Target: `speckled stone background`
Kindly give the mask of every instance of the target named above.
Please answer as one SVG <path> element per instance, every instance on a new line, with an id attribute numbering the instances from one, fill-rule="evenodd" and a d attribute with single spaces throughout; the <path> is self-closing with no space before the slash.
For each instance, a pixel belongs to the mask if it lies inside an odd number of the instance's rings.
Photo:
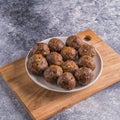
<path id="1" fill-rule="evenodd" d="M 43 40 L 46 38 L 56 36 L 67 36 L 89 28 L 91 28 L 114 49 L 120 54 L 120 0 L 60 0 L 0 0 L 0 66 L 4 65 L 15 60 L 20 58 L 26 55 L 28 51 L 35 42 Z M 114 85 L 85 100 L 62 112 L 49 119 L 51 120 L 120 120 L 120 82 Z M 31 120 L 30 116 L 8 87 L 2 78 L 0 78 L 0 120 Z"/>

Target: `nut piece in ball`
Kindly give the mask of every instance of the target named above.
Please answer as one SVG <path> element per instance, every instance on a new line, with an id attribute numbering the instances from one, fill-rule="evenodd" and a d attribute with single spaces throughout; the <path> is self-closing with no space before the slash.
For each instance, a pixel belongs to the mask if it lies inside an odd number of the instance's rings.
<path id="1" fill-rule="evenodd" d="M 60 39 L 56 38 L 52 38 L 48 43 L 48 45 L 51 51 L 53 51 L 60 52 L 61 50 L 64 46 L 64 44 Z"/>
<path id="2" fill-rule="evenodd" d="M 36 54 L 42 54 L 44 56 L 48 55 L 50 52 L 48 45 L 45 43 L 41 43 L 43 42 L 39 43 L 36 43 L 33 47 L 33 48 L 30 53 L 31 55 Z"/>
<path id="3" fill-rule="evenodd" d="M 76 49 L 80 49 L 78 48 L 85 42 L 82 42 L 82 41 L 78 36 L 74 35 L 69 37 L 68 37 L 66 41 L 66 45 L 72 47 Z"/>
<path id="4" fill-rule="evenodd" d="M 47 68 L 44 72 L 44 77 L 47 82 L 54 83 L 56 82 L 58 77 L 62 75 L 63 71 L 61 67 L 56 65 L 51 65 L 51 66 Z"/>
<path id="5" fill-rule="evenodd" d="M 78 66 L 81 67 L 87 67 L 91 69 L 92 70 L 96 69 L 95 68 L 95 63 L 93 59 L 92 58 L 92 57 L 85 55 L 86 56 L 82 56 L 78 61 Z"/>
<path id="6" fill-rule="evenodd" d="M 93 73 L 91 69 L 86 67 L 83 67 L 79 68 L 77 71 L 76 69 L 75 75 L 76 81 L 77 79 L 78 84 L 83 85 L 83 86 L 89 84 L 93 79 Z"/>
<path id="7" fill-rule="evenodd" d="M 64 60 L 74 60 L 76 56 L 76 52 L 77 53 L 75 49 L 71 47 L 63 47 L 63 49 L 61 51 L 61 55 L 62 55 Z"/>
<path id="8" fill-rule="evenodd" d="M 73 89 L 76 85 L 76 82 L 74 77 L 71 73 L 67 72 L 64 73 L 59 77 L 57 81 L 57 85 L 61 87 L 62 88 L 69 90 Z"/>
<path id="9" fill-rule="evenodd" d="M 89 55 L 87 56 L 93 57 L 97 54 L 96 53 L 95 49 L 92 45 L 84 44 L 82 45 L 81 46 L 78 51 L 80 56 Z"/>
<path id="10" fill-rule="evenodd" d="M 74 71 L 78 69 L 78 67 L 77 65 L 74 61 L 70 60 L 66 60 L 68 61 L 63 62 L 62 67 L 64 72 L 69 72 L 73 73 L 76 72 Z"/>
<path id="11" fill-rule="evenodd" d="M 27 63 L 28 68 L 32 73 L 36 74 L 41 75 L 41 74 L 48 66 L 47 59 L 46 61 L 45 57 L 42 56 L 42 54 L 34 54 L 33 56 L 28 59 L 28 65 Z"/>
<path id="12" fill-rule="evenodd" d="M 63 59 L 61 55 L 62 54 L 60 54 L 56 52 L 50 52 L 52 53 L 48 54 L 46 58 L 50 66 L 52 64 L 58 65 L 61 65 L 63 61 Z"/>

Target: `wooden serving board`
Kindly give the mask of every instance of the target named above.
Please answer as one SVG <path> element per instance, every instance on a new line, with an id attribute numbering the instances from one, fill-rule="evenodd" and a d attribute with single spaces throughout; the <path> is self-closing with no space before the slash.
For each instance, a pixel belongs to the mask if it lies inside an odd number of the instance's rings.
<path id="1" fill-rule="evenodd" d="M 97 48 L 101 55 L 103 60 L 103 71 L 99 79 L 91 86 L 81 91 L 73 93 L 60 93 L 49 91 L 43 88 L 42 88 L 33 82 L 28 76 L 25 70 L 25 68 L 24 64 L 25 58 L 23 58 L 7 65 L 1 68 L 0 67 L 0 72 L 3 78 L 6 82 L 8 85 L 20 100 L 27 109 L 33 119 L 38 120 L 43 120 L 48 118 L 54 115 L 60 111 L 64 110 L 64 109 L 69 107 L 92 95 L 102 90 L 115 83 L 120 81 L 120 55 L 118 54 L 102 40 L 91 30 L 87 30 L 85 31 L 77 34 L 77 36 L 78 36 L 82 39 L 87 35 L 91 36 L 92 39 L 88 42 Z"/>

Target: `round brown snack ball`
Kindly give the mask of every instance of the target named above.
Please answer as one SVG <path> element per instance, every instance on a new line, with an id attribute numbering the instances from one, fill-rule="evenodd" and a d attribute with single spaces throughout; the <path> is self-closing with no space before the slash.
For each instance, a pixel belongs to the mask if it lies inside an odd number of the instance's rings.
<path id="1" fill-rule="evenodd" d="M 91 69 L 86 67 L 83 67 L 79 68 L 77 71 L 76 69 L 75 75 L 76 81 L 77 79 L 78 84 L 82 85 L 86 85 L 90 83 L 93 79 L 93 73 Z"/>
<path id="2" fill-rule="evenodd" d="M 52 83 L 56 82 L 57 78 L 62 75 L 63 71 L 61 67 L 56 65 L 51 65 L 51 66 L 47 68 L 44 72 L 44 77 L 46 81 Z"/>
<path id="3" fill-rule="evenodd" d="M 60 52 L 61 50 L 64 46 L 64 44 L 60 39 L 56 38 L 52 38 L 48 43 L 48 45 L 51 51 L 53 51 Z"/>
<path id="4" fill-rule="evenodd" d="M 84 44 L 82 45 L 81 46 L 78 51 L 80 56 L 89 55 L 87 56 L 94 57 L 96 53 L 95 49 L 92 45 Z"/>
<path id="5" fill-rule="evenodd" d="M 28 68 L 32 73 L 36 74 L 41 75 L 41 74 L 48 66 L 47 60 L 41 55 L 43 54 L 34 54 L 33 56 L 28 59 L 28 65 L 27 63 Z"/>
<path id="6" fill-rule="evenodd" d="M 36 43 L 33 47 L 30 53 L 33 55 L 34 54 L 42 54 L 44 56 L 48 55 L 50 52 L 48 45 L 45 43 L 41 43 L 43 42 L 39 43 Z"/>
<path id="7" fill-rule="evenodd" d="M 71 47 L 63 47 L 63 49 L 61 51 L 61 55 L 62 55 L 64 60 L 74 60 L 76 56 L 76 52 L 77 53 L 75 49 Z"/>
<path id="8" fill-rule="evenodd" d="M 60 54 L 56 52 L 50 52 L 52 53 L 48 54 L 46 58 L 50 66 L 52 64 L 58 65 L 61 65 L 63 61 L 63 59 L 61 55 L 62 54 Z"/>
<path id="9" fill-rule="evenodd" d="M 71 73 L 67 72 L 64 73 L 59 77 L 57 81 L 57 85 L 61 87 L 62 88 L 70 90 L 74 88 L 76 86 L 76 82 L 74 77 Z"/>
<path id="10" fill-rule="evenodd" d="M 66 45 L 72 47 L 76 49 L 80 49 L 78 48 L 84 43 L 78 36 L 74 35 L 69 37 L 68 37 L 66 41 Z"/>
<path id="11" fill-rule="evenodd" d="M 85 55 L 86 56 L 82 56 L 78 61 L 78 66 L 81 67 L 87 67 L 91 69 L 92 70 L 94 70 L 96 66 L 95 67 L 95 63 L 93 59 L 92 58 L 92 57 Z"/>
<path id="12" fill-rule="evenodd" d="M 74 71 L 78 69 L 78 67 L 77 65 L 74 61 L 70 60 L 66 60 L 68 61 L 63 62 L 62 67 L 64 72 L 69 72 L 73 73 L 76 72 Z"/>

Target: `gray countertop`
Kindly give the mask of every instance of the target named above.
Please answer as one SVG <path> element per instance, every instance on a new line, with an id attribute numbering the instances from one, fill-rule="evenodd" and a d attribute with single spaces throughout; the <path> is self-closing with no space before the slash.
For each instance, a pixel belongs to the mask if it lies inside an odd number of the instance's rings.
<path id="1" fill-rule="evenodd" d="M 50 37 L 57 36 L 68 36 L 84 30 L 88 28 L 91 28 L 117 52 L 120 53 L 120 0 L 65 0 L 14 0 L 0 0 L 0 66 L 1 66 L 20 58 L 26 55 L 28 51 L 32 46 L 35 42 L 43 40 Z M 59 113 L 51 118 L 50 120 L 107 120 L 120 120 L 120 82 L 114 85 L 75 105 L 72 107 Z M 2 78 L 0 78 L 0 120 L 31 120 L 30 116 L 8 87 Z"/>

